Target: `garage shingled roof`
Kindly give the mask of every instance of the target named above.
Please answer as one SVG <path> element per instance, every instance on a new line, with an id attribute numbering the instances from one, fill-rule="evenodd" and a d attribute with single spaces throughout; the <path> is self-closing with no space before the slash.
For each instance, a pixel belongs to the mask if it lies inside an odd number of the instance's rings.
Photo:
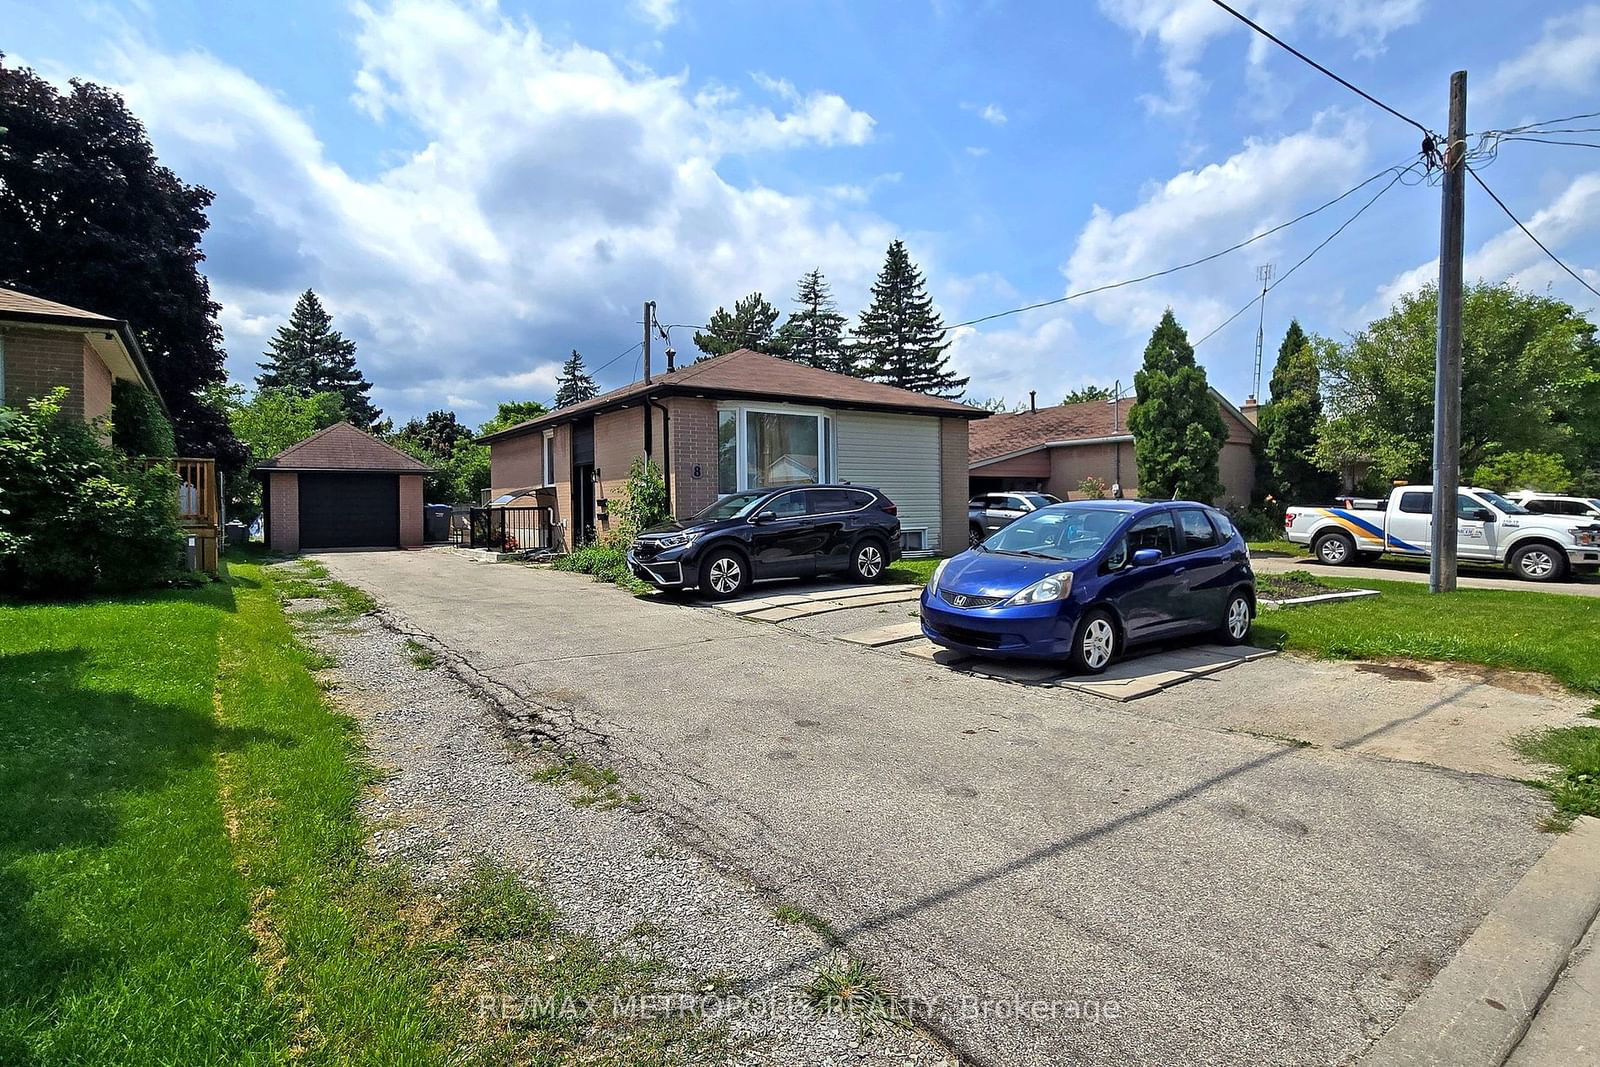
<path id="1" fill-rule="evenodd" d="M 254 467 L 254 471 L 318 471 L 389 472 L 401 474 L 430 474 L 433 469 L 412 456 L 356 428 L 347 422 L 340 422 L 321 430 Z"/>

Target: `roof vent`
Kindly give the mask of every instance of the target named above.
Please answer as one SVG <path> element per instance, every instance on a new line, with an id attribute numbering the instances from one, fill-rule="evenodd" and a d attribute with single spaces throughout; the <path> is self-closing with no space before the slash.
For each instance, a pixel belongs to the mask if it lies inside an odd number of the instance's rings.
<path id="1" fill-rule="evenodd" d="M 1030 402 L 1030 410 L 1033 414 L 1037 412 L 1036 397 L 1036 390 L 1029 390 Z"/>

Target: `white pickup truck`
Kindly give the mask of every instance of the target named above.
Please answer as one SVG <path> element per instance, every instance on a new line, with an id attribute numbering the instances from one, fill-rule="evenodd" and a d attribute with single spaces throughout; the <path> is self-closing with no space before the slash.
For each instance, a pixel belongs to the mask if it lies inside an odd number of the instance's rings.
<path id="1" fill-rule="evenodd" d="M 1557 581 L 1574 569 L 1593 571 L 1600 566 L 1600 523 L 1590 519 L 1532 513 L 1493 491 L 1465 486 L 1459 491 L 1457 505 L 1459 560 L 1503 563 L 1518 577 L 1533 581 Z M 1431 542 L 1433 490 L 1429 485 L 1396 486 L 1386 503 L 1373 508 L 1293 505 L 1285 511 L 1285 534 L 1289 541 L 1310 546 L 1314 555 L 1326 564 L 1346 564 L 1390 554 L 1427 558 Z"/>

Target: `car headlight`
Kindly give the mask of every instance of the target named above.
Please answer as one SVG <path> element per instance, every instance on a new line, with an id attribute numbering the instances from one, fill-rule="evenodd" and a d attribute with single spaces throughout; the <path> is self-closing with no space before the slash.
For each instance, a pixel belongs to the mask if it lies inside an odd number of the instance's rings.
<path id="1" fill-rule="evenodd" d="M 663 549 L 669 549 L 681 547 L 690 544 L 700 536 L 701 531 L 695 530 L 690 530 L 662 537 L 657 544 Z"/>
<path id="2" fill-rule="evenodd" d="M 943 571 L 950 560 L 947 558 L 939 560 L 931 575 L 927 585 L 928 590 L 936 592 L 938 588 L 938 583 Z"/>
<path id="3" fill-rule="evenodd" d="M 1070 570 L 1043 579 L 1015 594 L 1005 601 L 1005 606 L 1014 606 L 1043 603 L 1066 599 L 1071 593 L 1073 574 Z"/>

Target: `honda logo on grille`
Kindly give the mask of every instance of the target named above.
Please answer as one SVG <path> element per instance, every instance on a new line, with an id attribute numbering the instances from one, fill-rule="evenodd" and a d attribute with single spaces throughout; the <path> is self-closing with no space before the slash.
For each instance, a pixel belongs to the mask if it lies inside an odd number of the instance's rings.
<path id="1" fill-rule="evenodd" d="M 952 604 L 957 607 L 964 607 L 968 605 L 968 596 L 960 594 L 954 594 L 951 599 Z"/>

